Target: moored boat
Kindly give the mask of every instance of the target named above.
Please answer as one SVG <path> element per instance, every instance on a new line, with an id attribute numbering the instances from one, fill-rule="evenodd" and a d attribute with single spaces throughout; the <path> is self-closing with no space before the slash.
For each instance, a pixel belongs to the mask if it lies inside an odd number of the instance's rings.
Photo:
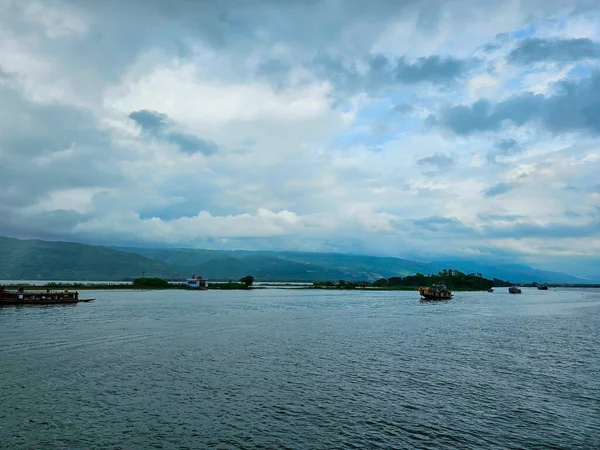
<path id="1" fill-rule="evenodd" d="M 515 285 L 516 286 L 512 286 L 508 288 L 509 293 L 514 294 L 519 294 L 521 293 L 521 289 L 517 286 Z"/>
<path id="2" fill-rule="evenodd" d="M 447 289 L 445 285 L 434 285 L 431 287 L 419 288 L 418 291 L 423 299 L 430 300 L 448 300 L 452 298 L 452 292 Z"/>
<path id="3" fill-rule="evenodd" d="M 83 302 L 88 302 L 94 300 L 93 298 L 80 298 L 78 292 L 66 290 L 61 291 L 41 290 L 24 290 L 22 287 L 17 289 L 11 290 L 0 285 L 0 305 L 37 305 L 60 304 L 69 304 Z"/>

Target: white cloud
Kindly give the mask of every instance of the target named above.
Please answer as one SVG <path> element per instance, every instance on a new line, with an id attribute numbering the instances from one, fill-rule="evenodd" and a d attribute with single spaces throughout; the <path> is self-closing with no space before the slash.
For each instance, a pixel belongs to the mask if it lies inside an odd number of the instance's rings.
<path id="1" fill-rule="evenodd" d="M 224 84 L 216 80 L 203 80 L 194 65 L 184 64 L 173 67 L 159 67 L 138 81 L 125 81 L 125 84 L 107 93 L 106 106 L 116 108 L 124 114 L 141 109 L 155 109 L 166 114 L 175 119 L 195 128 L 202 129 L 219 126 L 233 121 L 250 122 L 260 120 L 269 120 L 283 125 L 315 119 L 327 113 L 331 108 L 327 96 L 329 88 L 326 83 L 312 85 L 276 94 L 270 85 L 262 83 Z M 124 91 L 125 95 L 121 96 L 117 93 Z"/>
<path id="2" fill-rule="evenodd" d="M 599 244 L 591 232 L 578 238 L 557 236 L 551 249 L 543 245 L 550 237 L 496 238 L 493 230 L 506 234 L 518 223 L 541 227 L 586 225 L 597 205 L 598 136 L 588 133 L 546 131 L 533 121 L 460 136 L 438 128 L 432 119 L 443 108 L 461 103 L 469 105 L 483 98 L 495 104 L 526 91 L 550 97 L 557 81 L 586 79 L 587 72 L 572 74 L 574 66 L 543 62 L 530 67 L 511 64 L 506 57 L 522 39 L 515 31 L 540 37 L 599 37 L 593 18 L 600 12 L 566 15 L 579 5 L 557 1 L 525 0 L 481 2 L 473 0 L 404 3 L 321 2 L 310 8 L 300 3 L 257 2 L 254 8 L 182 2 L 167 18 L 149 5 L 64 1 L 4 2 L 0 19 L 0 159 L 11 176 L 0 179 L 0 212 L 12 218 L 0 223 L 0 233 L 19 234 L 27 222 L 27 232 L 101 241 L 136 239 L 193 245 L 209 237 L 258 246 L 273 238 L 289 241 L 289 248 L 349 249 L 349 242 L 369 251 L 398 254 L 418 250 L 476 255 L 494 249 L 553 256 L 587 254 Z M 418 70 L 408 64 L 420 57 L 454 57 L 459 68 L 463 59 L 480 58 L 463 74 L 438 83 L 411 73 L 410 83 L 391 78 L 381 91 L 372 87 L 378 73 L 366 64 L 378 53 L 408 61 L 403 70 Z M 145 132 L 128 115 L 141 109 L 161 113 L 180 137 L 210 141 L 217 151 L 184 153 L 178 145 Z M 57 177 L 58 182 L 35 186 L 23 180 L 32 169 L 38 177 Z M 55 224 L 38 220 L 42 213 L 71 211 Z M 314 68 L 315 56 L 332 56 L 323 74 Z M 596 62 L 577 62 L 594 71 Z M 501 148 L 502 143 L 514 141 L 514 148 Z M 338 56 L 345 65 L 335 67 Z"/>

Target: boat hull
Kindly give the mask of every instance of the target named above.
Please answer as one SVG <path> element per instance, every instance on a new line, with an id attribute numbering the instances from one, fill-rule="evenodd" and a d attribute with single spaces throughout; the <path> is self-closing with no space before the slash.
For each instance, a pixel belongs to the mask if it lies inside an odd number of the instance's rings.
<path id="1" fill-rule="evenodd" d="M 40 290 L 26 290 L 22 288 L 14 290 L 6 289 L 0 285 L 0 305 L 43 305 L 66 304 L 72 304 L 82 302 L 88 302 L 94 300 L 93 298 L 80 298 L 78 292 L 66 290 L 62 291 Z"/>

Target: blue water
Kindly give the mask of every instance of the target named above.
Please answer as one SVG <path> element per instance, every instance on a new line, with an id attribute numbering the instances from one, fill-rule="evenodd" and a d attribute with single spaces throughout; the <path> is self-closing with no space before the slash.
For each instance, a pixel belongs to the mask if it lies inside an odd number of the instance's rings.
<path id="1" fill-rule="evenodd" d="M 524 290 L 522 295 L 509 295 L 504 288 L 492 293 L 459 293 L 447 303 L 420 303 L 415 292 L 367 292 L 274 289 L 249 291 L 92 292 L 95 302 L 68 306 L 0 308 L 0 448 L 70 449 L 201 448 L 503 448 L 600 448 L 600 290 Z"/>

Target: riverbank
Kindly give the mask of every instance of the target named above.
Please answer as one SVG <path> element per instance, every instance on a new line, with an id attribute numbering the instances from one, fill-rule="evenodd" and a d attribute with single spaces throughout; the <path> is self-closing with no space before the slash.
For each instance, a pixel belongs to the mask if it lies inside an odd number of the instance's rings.
<path id="1" fill-rule="evenodd" d="M 379 287 L 375 286 L 309 286 L 305 288 L 299 287 L 299 289 L 306 289 L 331 290 L 347 290 L 370 291 L 417 291 L 421 287 L 426 287 L 424 286 L 383 286 Z M 487 289 L 480 289 L 468 287 L 454 287 L 452 288 L 448 287 L 449 290 L 453 292 L 487 292 Z M 497 290 L 502 288 L 493 288 Z"/>
<path id="2" fill-rule="evenodd" d="M 198 288 L 190 287 L 183 283 L 172 283 L 162 286 L 143 286 L 131 284 L 119 283 L 63 283 L 53 282 L 42 285 L 22 284 L 7 284 L 3 286 L 8 289 L 17 289 L 22 287 L 25 290 L 43 290 L 47 289 L 54 290 L 76 290 L 80 291 L 89 290 L 172 290 L 170 289 L 181 290 L 198 291 Z M 248 286 L 242 283 L 229 282 L 227 283 L 217 283 L 209 284 L 207 290 L 241 290 L 260 289 L 260 287 Z"/>
<path id="3" fill-rule="evenodd" d="M 112 283 L 48 283 L 43 285 L 21 284 L 7 284 L 3 286 L 8 289 L 15 289 L 22 288 L 26 290 L 74 290 L 78 291 L 93 290 L 182 290 L 194 291 L 203 290 L 240 290 L 273 289 L 282 288 L 296 290 L 326 290 L 337 291 L 341 290 L 348 291 L 417 291 L 420 286 L 355 286 L 351 285 L 339 286 L 299 285 L 288 284 L 284 285 L 259 285 L 247 286 L 242 283 L 229 282 L 231 283 L 217 283 L 209 284 L 207 289 L 201 289 L 190 287 L 182 283 L 173 283 L 163 286 L 141 286 L 132 284 Z M 451 291 L 460 292 L 469 292 L 482 291 L 477 289 L 463 288 L 456 288 Z"/>
<path id="4" fill-rule="evenodd" d="M 266 283 L 248 286 L 243 283 L 235 282 L 214 282 L 209 284 L 207 290 L 240 290 L 273 289 L 282 288 L 296 290 L 326 290 L 337 291 L 341 290 L 348 291 L 417 291 L 420 286 L 375 286 L 369 283 L 364 285 L 348 283 L 343 284 L 323 285 L 318 283 L 312 285 L 306 284 L 300 285 L 292 283 Z M 26 290 L 76 290 L 80 291 L 91 290 L 182 290 L 196 291 L 201 289 L 188 286 L 184 283 L 170 283 L 159 286 L 142 286 L 131 283 L 115 282 L 102 283 L 88 282 L 70 282 L 66 283 L 56 282 L 50 282 L 45 284 L 13 283 L 3 284 L 8 289 L 15 289 L 22 288 Z M 448 287 L 452 292 L 483 292 L 487 290 L 468 287 Z M 587 288 L 600 287 L 600 285 L 549 285 L 552 288 Z M 533 287 L 535 285 L 521 284 L 522 287 Z M 506 288 L 497 286 L 493 289 L 502 289 Z"/>

